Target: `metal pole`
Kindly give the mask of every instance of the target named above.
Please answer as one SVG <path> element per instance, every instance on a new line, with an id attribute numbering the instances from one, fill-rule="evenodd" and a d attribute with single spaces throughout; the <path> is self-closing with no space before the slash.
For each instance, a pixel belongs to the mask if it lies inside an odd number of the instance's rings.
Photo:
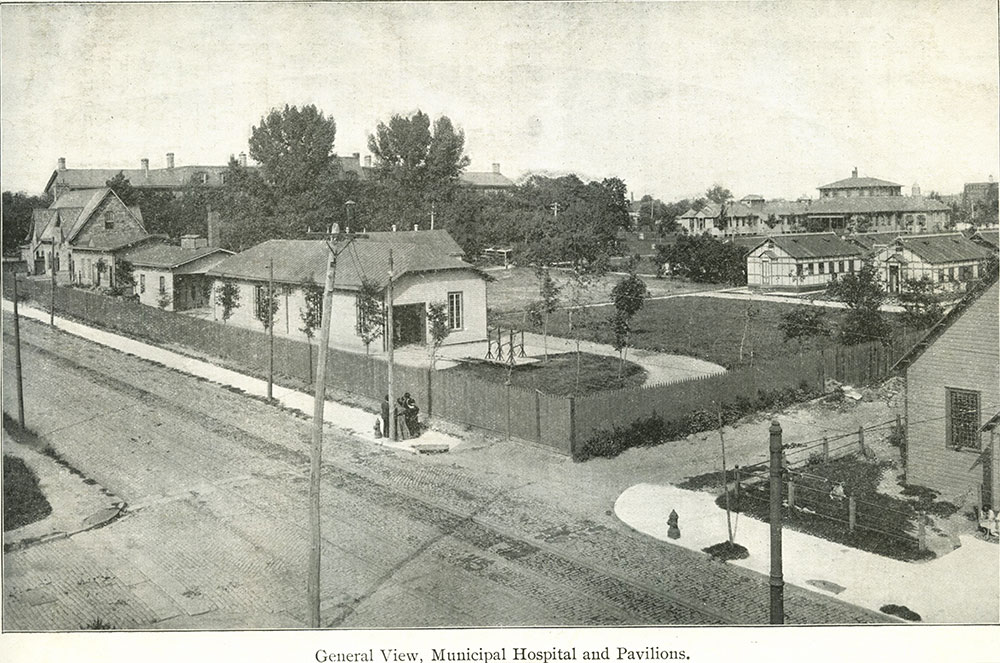
<path id="1" fill-rule="evenodd" d="M 18 421 L 21 429 L 25 429 L 24 403 L 20 338 L 19 327 L 18 296 L 17 287 L 17 274 L 12 272 L 13 280 L 13 314 L 14 318 L 13 323 L 14 333 L 16 381 L 18 405 Z"/>
<path id="2" fill-rule="evenodd" d="M 269 342 L 269 365 L 268 376 L 267 399 L 272 401 L 273 395 L 274 357 L 274 335 L 273 330 L 275 322 L 273 276 L 273 257 L 269 262 L 268 298 L 267 307 L 268 322 Z"/>
<path id="3" fill-rule="evenodd" d="M 50 254 L 51 279 L 50 296 L 50 326 L 54 326 L 55 299 L 56 279 L 55 250 L 54 252 L 54 245 Z"/>
<path id="4" fill-rule="evenodd" d="M 389 401 L 389 441 L 396 441 L 396 418 L 394 392 L 394 338 L 393 315 L 393 253 L 390 247 L 389 252 L 389 260 L 388 281 L 386 291 L 386 308 L 388 365 L 387 370 L 387 389 Z"/>
<path id="5" fill-rule="evenodd" d="M 312 441 L 310 463 L 309 517 L 311 537 L 308 578 L 308 596 L 310 623 L 311 628 L 320 628 L 320 573 L 321 551 L 320 508 L 320 479 L 325 399 L 325 378 L 330 333 L 332 300 L 336 266 L 336 254 L 331 248 L 331 253 L 327 268 L 322 301 L 321 330 L 316 370 Z"/>
<path id="6" fill-rule="evenodd" d="M 734 542 L 734 538 L 731 519 L 731 512 L 730 499 L 727 468 L 726 464 L 725 445 L 723 431 L 723 422 L 721 408 L 718 408 L 718 414 L 719 434 L 720 438 L 723 476 L 723 486 L 725 494 L 725 499 L 728 540 L 731 546 Z"/>
<path id="7" fill-rule="evenodd" d="M 781 549 L 782 545 L 782 430 L 776 418 L 771 424 L 769 431 L 770 435 L 769 445 L 770 457 L 770 574 L 769 582 L 770 588 L 770 624 L 784 624 L 783 597 L 783 585 Z"/>

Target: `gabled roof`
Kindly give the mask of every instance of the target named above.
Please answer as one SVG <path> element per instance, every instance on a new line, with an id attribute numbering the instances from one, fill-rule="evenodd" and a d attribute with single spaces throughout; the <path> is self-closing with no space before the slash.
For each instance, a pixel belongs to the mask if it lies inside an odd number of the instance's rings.
<path id="1" fill-rule="evenodd" d="M 81 251 L 116 252 L 131 248 L 152 241 L 164 241 L 168 239 L 166 235 L 142 235 L 144 236 L 134 237 L 127 239 L 119 239 L 109 240 L 101 237 L 101 241 L 91 241 L 86 244 L 77 244 L 73 246 L 74 251 L 80 250 Z"/>
<path id="2" fill-rule="evenodd" d="M 831 231 L 822 233 L 806 233 L 784 234 L 775 235 L 757 244 L 754 249 L 769 241 L 793 258 L 799 259 L 839 257 L 859 257 L 863 254 L 860 248 L 846 241 Z"/>
<path id="3" fill-rule="evenodd" d="M 895 239 L 894 244 L 899 245 L 915 254 L 925 262 L 932 264 L 943 264 L 985 259 L 991 255 L 991 251 L 966 238 L 959 232 L 942 234 L 901 235 Z"/>
<path id="4" fill-rule="evenodd" d="M 847 240 L 853 242 L 866 251 L 870 251 L 877 246 L 886 246 L 893 243 L 895 239 L 903 233 L 899 230 L 894 232 L 880 232 L 856 233 L 845 236 Z"/>
<path id="5" fill-rule="evenodd" d="M 819 190 L 861 188 L 886 187 L 901 187 L 902 185 L 876 178 L 864 177 L 851 177 L 818 187 Z"/>
<path id="6" fill-rule="evenodd" d="M 759 211 L 765 215 L 785 216 L 803 214 L 807 212 L 809 208 L 809 203 L 796 201 L 774 200 L 770 201 L 766 201 Z"/>
<path id="7" fill-rule="evenodd" d="M 993 250 L 1000 248 L 1000 230 L 994 228 L 992 229 L 980 229 L 973 233 L 970 239 L 981 242 L 984 245 L 988 245 L 994 248 Z"/>
<path id="8" fill-rule="evenodd" d="M 764 197 L 758 194 L 749 194 L 740 199 L 743 201 L 765 201 Z"/>
<path id="9" fill-rule="evenodd" d="M 752 209 L 748 206 L 740 202 L 728 202 L 725 206 L 725 210 L 726 216 L 740 218 L 754 216 L 759 216 L 758 211 Z"/>
<path id="10" fill-rule="evenodd" d="M 55 183 L 74 189 L 89 189 L 105 187 L 107 182 L 122 173 L 132 186 L 138 188 L 181 188 L 192 183 L 192 178 L 197 174 L 204 174 L 208 177 L 204 185 L 217 187 L 222 185 L 222 174 L 228 170 L 228 165 L 212 165 L 206 166 L 189 165 L 170 168 L 148 169 L 97 168 L 54 170 L 45 187 L 46 192 Z"/>
<path id="11" fill-rule="evenodd" d="M 433 245 L 414 243 L 404 244 L 358 238 L 338 256 L 335 277 L 335 287 L 339 289 L 358 290 L 365 278 L 383 288 L 388 280 L 389 254 L 392 250 L 394 274 L 397 278 L 405 274 L 426 273 L 448 270 L 470 270 L 486 277 L 471 265 Z M 289 284 L 324 283 L 329 250 L 324 240 L 270 240 L 227 258 L 207 272 L 210 276 L 256 281 L 267 281 L 269 274 L 269 264 L 273 259 L 275 281 Z"/>
<path id="12" fill-rule="evenodd" d="M 852 196 L 850 197 L 825 197 L 812 202 L 807 209 L 808 214 L 821 214 L 825 213 L 842 214 L 889 212 L 895 213 L 948 212 L 951 208 L 940 202 L 929 198 L 918 196 Z"/>
<path id="13" fill-rule="evenodd" d="M 476 187 L 500 187 L 504 188 L 513 187 L 514 183 L 507 177 L 499 173 L 490 171 L 480 172 L 473 171 L 461 173 L 459 177 L 459 184 Z"/>
<path id="14" fill-rule="evenodd" d="M 744 250 L 744 253 L 748 253 L 759 246 L 769 238 L 767 236 L 757 235 L 739 235 L 725 238 L 725 242 L 731 243 L 740 247 Z"/>
<path id="15" fill-rule="evenodd" d="M 692 208 L 687 211 L 678 217 L 679 219 L 694 218 L 698 217 L 699 213 Z"/>
<path id="16" fill-rule="evenodd" d="M 991 300 L 996 302 L 1000 296 L 1000 287 L 994 275 L 991 281 L 980 281 L 974 284 L 961 300 L 936 324 L 931 328 L 923 338 L 919 341 L 892 367 L 892 371 L 904 370 L 911 365 L 957 320 L 981 297 L 987 293 Z"/>
<path id="17" fill-rule="evenodd" d="M 206 256 L 218 253 L 220 260 L 233 253 L 224 249 L 212 247 L 186 248 L 170 244 L 165 241 L 158 243 L 149 243 L 129 250 L 124 253 L 124 257 L 135 266 L 157 267 L 174 270 L 182 266 Z"/>

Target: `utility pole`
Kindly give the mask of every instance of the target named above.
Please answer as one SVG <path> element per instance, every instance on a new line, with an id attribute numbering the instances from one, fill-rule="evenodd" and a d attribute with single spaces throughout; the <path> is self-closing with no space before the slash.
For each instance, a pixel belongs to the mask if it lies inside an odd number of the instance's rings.
<path id="1" fill-rule="evenodd" d="M 430 223 L 430 229 L 434 231 L 435 217 L 435 205 L 433 200 L 431 204 Z"/>
<path id="2" fill-rule="evenodd" d="M 393 254 L 391 246 L 389 252 L 388 284 L 386 290 L 386 311 L 388 364 L 387 369 L 387 390 L 389 402 L 389 441 L 396 441 L 396 418 L 394 392 L 394 338 L 393 315 Z"/>
<path id="3" fill-rule="evenodd" d="M 725 495 L 728 540 L 731 546 L 734 542 L 733 530 L 731 520 L 730 498 L 728 480 L 728 474 L 726 462 L 725 447 L 723 432 L 723 423 L 721 407 L 718 410 L 718 419 L 722 458 L 723 480 L 723 484 Z"/>
<path id="4" fill-rule="evenodd" d="M 338 252 L 328 243 L 330 255 L 327 267 L 322 300 L 321 328 L 316 369 L 312 440 L 310 460 L 309 520 L 311 539 L 307 588 L 310 620 L 310 627 L 320 628 L 320 577 L 321 555 L 320 500 L 320 479 L 325 401 L 325 379 L 332 313 L 332 301 Z M 341 251 L 351 242 L 349 238 Z"/>
<path id="5" fill-rule="evenodd" d="M 13 314 L 14 318 L 13 322 L 14 334 L 15 356 L 15 366 L 18 407 L 18 421 L 21 429 L 25 429 L 23 386 L 22 371 L 21 350 L 19 327 L 18 297 L 17 286 L 18 277 L 16 272 L 12 272 L 13 282 Z"/>
<path id="6" fill-rule="evenodd" d="M 557 221 L 558 217 L 558 214 L 560 206 L 559 202 L 554 202 L 551 206 L 554 212 L 554 217 Z"/>
<path id="7" fill-rule="evenodd" d="M 273 280 L 273 257 L 269 262 L 269 269 L 268 292 L 267 309 L 269 341 L 269 369 L 268 374 L 267 397 L 268 401 L 272 401 L 273 395 L 274 352 L 274 335 L 273 331 L 275 320 Z"/>
<path id="8" fill-rule="evenodd" d="M 56 279 L 56 269 L 54 243 L 50 255 L 51 278 L 50 291 L 50 326 L 54 326 L 55 299 Z"/>
<path id="9" fill-rule="evenodd" d="M 770 576 L 769 580 L 770 590 L 770 624 L 784 624 L 783 595 L 782 549 L 782 428 L 776 419 L 771 422 L 769 443 L 770 459 Z"/>

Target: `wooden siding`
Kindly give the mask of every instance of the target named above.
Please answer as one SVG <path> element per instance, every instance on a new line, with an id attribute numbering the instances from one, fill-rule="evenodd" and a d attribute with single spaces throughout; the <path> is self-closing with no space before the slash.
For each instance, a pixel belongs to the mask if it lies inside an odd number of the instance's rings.
<path id="1" fill-rule="evenodd" d="M 925 351 L 907 370 L 907 482 L 939 490 L 945 499 L 958 503 L 965 496 L 971 501 L 975 499 L 976 489 L 983 479 L 983 468 L 975 463 L 979 455 L 977 451 L 951 449 L 947 445 L 946 388 L 973 390 L 980 393 L 980 426 L 1000 409 L 1000 305 L 998 301 L 998 287 L 995 283 Z M 1000 454 L 993 453 L 993 496 L 1000 495 L 996 480 L 1000 475 Z M 981 444 L 989 444 L 989 434 L 983 434 Z"/>

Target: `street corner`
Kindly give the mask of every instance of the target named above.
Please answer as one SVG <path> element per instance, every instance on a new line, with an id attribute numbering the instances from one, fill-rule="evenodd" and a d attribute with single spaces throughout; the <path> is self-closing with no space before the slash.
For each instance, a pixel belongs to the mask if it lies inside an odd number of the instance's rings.
<path id="1" fill-rule="evenodd" d="M 716 505 L 712 495 L 704 492 L 686 490 L 667 485 L 640 483 L 627 488 L 617 499 L 614 506 L 615 516 L 626 525 L 639 532 L 671 544 L 697 551 L 718 543 L 726 538 L 725 512 Z"/>
<path id="2" fill-rule="evenodd" d="M 3 453 L 20 459 L 37 477 L 39 489 L 51 508 L 50 513 L 43 518 L 3 533 L 5 550 L 16 550 L 103 526 L 119 517 L 125 508 L 124 501 L 87 477 L 55 453 L 48 454 L 31 448 L 14 440 L 5 430 Z"/>

